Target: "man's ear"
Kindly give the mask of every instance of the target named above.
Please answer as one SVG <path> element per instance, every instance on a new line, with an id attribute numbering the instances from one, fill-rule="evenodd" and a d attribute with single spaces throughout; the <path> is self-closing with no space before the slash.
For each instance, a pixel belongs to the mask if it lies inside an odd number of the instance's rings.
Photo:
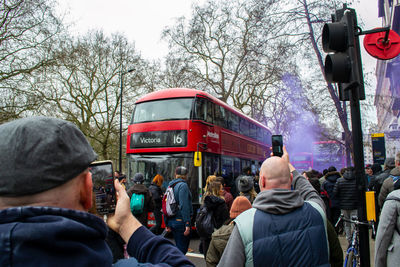
<path id="1" fill-rule="evenodd" d="M 90 209 L 91 208 L 93 203 L 92 202 L 93 187 L 92 178 L 92 174 L 88 171 L 89 172 L 85 173 L 83 179 L 80 194 L 80 202 L 83 207 L 86 211 Z"/>
<path id="2" fill-rule="evenodd" d="M 294 173 L 290 172 L 290 184 L 292 184 L 293 180 L 293 174 Z"/>

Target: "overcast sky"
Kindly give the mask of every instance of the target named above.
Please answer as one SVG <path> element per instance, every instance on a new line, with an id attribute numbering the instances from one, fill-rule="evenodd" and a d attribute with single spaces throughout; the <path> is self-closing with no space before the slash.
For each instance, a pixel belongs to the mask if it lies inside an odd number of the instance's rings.
<path id="1" fill-rule="evenodd" d="M 67 21 L 76 23 L 72 29 L 75 34 L 83 34 L 92 29 L 103 29 L 105 33 L 112 33 L 119 32 L 125 35 L 129 41 L 134 42 L 136 48 L 145 58 L 150 59 L 160 58 L 167 54 L 167 44 L 160 41 L 161 33 L 165 26 L 174 24 L 174 19 L 183 15 L 187 17 L 191 14 L 191 8 L 192 0 L 93 0 L 59 0 L 61 10 L 70 10 Z M 204 0 L 195 0 L 195 2 L 204 2 Z"/>
<path id="2" fill-rule="evenodd" d="M 72 29 L 75 34 L 83 34 L 92 29 L 102 29 L 107 33 L 119 32 L 124 34 L 130 41 L 135 42 L 136 49 L 141 52 L 142 56 L 148 59 L 153 59 L 160 58 L 167 54 L 167 44 L 160 41 L 161 32 L 167 25 L 173 25 L 175 18 L 182 16 L 190 17 L 191 13 L 191 6 L 193 2 L 200 3 L 206 2 L 203 0 L 111 0 L 59 0 L 61 10 L 69 10 L 67 21 L 76 23 Z M 377 0 L 360 0 L 361 4 L 355 6 L 359 21 L 364 21 L 366 24 L 364 29 L 369 29 L 381 26 L 377 17 Z M 363 59 L 369 60 L 363 54 Z"/>
<path id="3" fill-rule="evenodd" d="M 88 30 L 97 29 L 101 29 L 108 34 L 118 32 L 127 37 L 129 41 L 134 42 L 136 50 L 145 58 L 149 60 L 156 59 L 160 59 L 166 55 L 168 51 L 167 44 L 160 40 L 162 30 L 167 26 L 173 25 L 176 18 L 182 16 L 191 17 L 191 7 L 193 3 L 203 3 L 207 0 L 99 0 L 59 0 L 60 12 L 64 12 L 68 11 L 67 22 L 73 22 L 72 32 L 76 34 L 85 34 Z M 377 0 L 356 0 L 354 5 L 349 7 L 355 8 L 359 24 L 364 22 L 363 31 L 382 26 L 381 21 L 378 17 Z M 376 82 L 375 73 L 376 59 L 370 56 L 363 47 L 363 35 L 360 39 L 364 75 L 370 72 L 370 83 L 368 87 L 366 83 L 366 93 L 370 95 L 375 95 Z M 368 111 L 371 115 L 370 119 L 376 121 L 376 111 Z"/>

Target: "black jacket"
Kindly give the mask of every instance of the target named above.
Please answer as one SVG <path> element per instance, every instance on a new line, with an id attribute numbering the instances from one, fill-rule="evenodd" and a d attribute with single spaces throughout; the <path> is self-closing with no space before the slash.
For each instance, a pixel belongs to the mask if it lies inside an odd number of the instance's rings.
<path id="1" fill-rule="evenodd" d="M 162 206 L 162 202 L 163 192 L 160 187 L 155 184 L 152 183 L 149 187 L 149 191 L 151 192 L 152 196 L 155 206 L 155 208 L 160 209 Z"/>
<path id="2" fill-rule="evenodd" d="M 335 171 L 331 172 L 330 172 L 325 175 L 326 179 L 322 186 L 323 189 L 326 190 L 327 193 L 330 200 L 331 206 L 333 208 L 340 208 L 340 202 L 338 198 L 333 194 L 334 188 L 335 185 L 338 179 L 342 177 L 341 176 L 339 172 Z"/>
<path id="3" fill-rule="evenodd" d="M 206 196 L 204 199 L 204 205 L 208 208 L 206 209 L 213 212 L 213 214 L 215 222 L 215 228 L 220 228 L 223 224 L 229 217 L 229 212 L 226 204 L 224 200 L 221 198 L 212 195 L 210 196 Z"/>
<path id="4" fill-rule="evenodd" d="M 127 192 L 130 198 L 131 198 L 133 193 L 139 194 L 143 194 L 145 195 L 144 200 L 144 210 L 142 214 L 136 215 L 135 216 L 141 223 L 143 225 L 147 227 L 148 217 L 148 212 L 152 212 L 154 209 L 154 202 L 152 198 L 152 196 L 150 192 L 144 184 L 134 184 Z"/>
<path id="5" fill-rule="evenodd" d="M 358 208 L 359 204 L 358 195 L 355 176 L 354 172 L 350 170 L 347 170 L 343 175 L 343 177 L 338 179 L 335 185 L 334 190 L 333 192 L 334 196 L 338 198 L 340 202 L 340 208 L 346 210 L 353 210 Z"/>
<path id="6" fill-rule="evenodd" d="M 372 177 L 368 187 L 370 190 L 374 190 L 375 192 L 375 196 L 379 196 L 380 191 L 382 186 L 385 179 L 389 177 L 391 169 L 387 169 L 382 172 Z"/>

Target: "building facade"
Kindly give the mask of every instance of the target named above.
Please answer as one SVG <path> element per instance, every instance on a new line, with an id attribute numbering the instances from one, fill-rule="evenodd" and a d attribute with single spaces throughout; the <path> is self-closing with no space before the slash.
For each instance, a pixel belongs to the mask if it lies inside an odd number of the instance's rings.
<path id="1" fill-rule="evenodd" d="M 400 112 L 400 55 L 390 60 L 377 60 L 376 74 L 377 82 L 374 104 L 377 110 L 378 126 L 377 132 L 383 133 L 385 134 L 386 156 L 391 157 L 395 155 L 397 146 L 398 149 L 400 142 L 400 122 L 399 118 Z M 382 27 L 390 26 L 396 33 L 400 35 L 400 0 L 378 0 L 378 15 L 382 20 Z"/>

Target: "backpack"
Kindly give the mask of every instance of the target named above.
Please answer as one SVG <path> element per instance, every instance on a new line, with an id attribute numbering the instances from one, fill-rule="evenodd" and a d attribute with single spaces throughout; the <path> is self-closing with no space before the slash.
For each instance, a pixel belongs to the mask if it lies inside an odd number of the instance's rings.
<path id="1" fill-rule="evenodd" d="M 393 190 L 396 190 L 400 189 L 400 178 L 396 180 L 393 185 Z"/>
<path id="2" fill-rule="evenodd" d="M 131 211 L 134 215 L 141 214 L 143 213 L 144 209 L 144 194 L 141 194 L 133 193 L 131 197 L 130 206 Z"/>
<path id="3" fill-rule="evenodd" d="M 177 212 L 179 207 L 179 203 L 177 203 L 175 197 L 173 188 L 179 183 L 181 183 L 182 182 L 178 182 L 170 186 L 168 186 L 166 191 L 162 199 L 162 211 L 164 215 L 164 216 L 169 217 L 175 216 Z"/>
<path id="4" fill-rule="evenodd" d="M 400 198 L 399 198 L 395 196 L 391 196 L 385 199 L 387 200 L 384 201 L 390 200 L 394 200 L 400 202 Z M 397 221 L 395 224 L 395 229 L 400 236 L 400 231 L 398 227 L 397 226 Z"/>
<path id="5" fill-rule="evenodd" d="M 215 220 L 213 216 L 213 212 L 208 210 L 206 206 L 202 205 L 204 206 L 201 206 L 196 216 L 196 220 L 195 223 L 196 229 L 200 237 L 211 237 L 211 236 L 215 229 Z"/>

